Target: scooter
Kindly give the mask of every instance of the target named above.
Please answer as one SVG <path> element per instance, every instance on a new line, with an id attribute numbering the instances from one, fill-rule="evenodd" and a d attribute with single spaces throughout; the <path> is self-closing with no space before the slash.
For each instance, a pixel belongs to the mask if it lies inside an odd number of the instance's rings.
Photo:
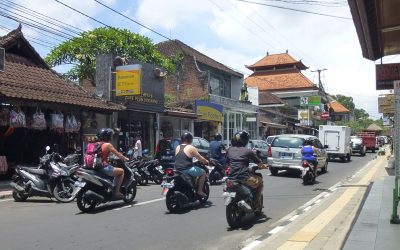
<path id="1" fill-rule="evenodd" d="M 303 160 L 302 163 L 302 173 L 301 177 L 303 181 L 303 185 L 313 185 L 315 182 L 316 176 L 314 170 L 314 165 L 310 162 L 306 160 Z"/>
<path id="2" fill-rule="evenodd" d="M 244 182 L 228 178 L 225 183 L 223 190 L 224 191 L 222 195 L 225 199 L 226 213 L 226 217 L 228 225 L 232 228 L 236 228 L 240 226 L 242 218 L 247 214 L 253 213 L 257 216 L 262 215 L 262 209 L 256 209 L 256 190 L 246 185 Z M 256 164 L 252 164 L 249 166 L 251 174 L 259 176 L 262 178 L 262 174 L 257 172 L 258 167 Z M 261 201 L 263 201 L 263 196 L 261 193 Z"/>
<path id="3" fill-rule="evenodd" d="M 161 183 L 162 190 L 162 194 L 166 196 L 166 204 L 167 208 L 171 213 L 175 213 L 180 211 L 184 206 L 194 202 L 199 201 L 202 205 L 208 200 L 210 191 L 208 182 L 207 177 L 204 184 L 203 191 L 206 195 L 205 197 L 197 195 L 196 180 L 191 176 L 179 171 L 177 171 L 171 168 L 165 170 L 166 175 L 165 180 Z M 208 173 L 208 169 L 203 165 L 198 165 Z"/>
<path id="4" fill-rule="evenodd" d="M 146 162 L 145 164 L 145 168 L 146 168 L 150 175 L 150 180 L 157 184 L 161 184 L 163 180 L 164 174 L 163 168 L 162 167 L 157 159 L 153 160 L 151 160 Z"/>
<path id="5" fill-rule="evenodd" d="M 115 187 L 114 182 L 114 178 L 104 174 L 99 171 L 86 169 L 80 169 L 77 173 L 80 179 L 80 181 L 75 182 L 75 185 L 80 187 L 81 189 L 78 193 L 76 198 L 77 200 L 77 205 L 80 210 L 85 213 L 92 212 L 97 205 L 115 200 L 119 200 L 113 195 Z M 129 203 L 133 201 L 136 195 L 137 190 L 136 186 L 136 182 L 132 171 L 125 163 L 121 161 L 120 167 L 124 168 L 124 179 L 121 188 L 120 192 L 124 194 L 124 197 L 122 199 L 125 203 Z"/>

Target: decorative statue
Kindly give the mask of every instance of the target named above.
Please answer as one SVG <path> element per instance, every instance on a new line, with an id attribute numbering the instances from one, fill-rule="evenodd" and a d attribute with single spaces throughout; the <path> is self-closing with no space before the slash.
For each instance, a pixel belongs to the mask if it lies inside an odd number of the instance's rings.
<path id="1" fill-rule="evenodd" d="M 245 82 L 243 86 L 241 89 L 240 101 L 244 102 L 248 102 L 249 100 L 248 94 L 247 85 Z"/>

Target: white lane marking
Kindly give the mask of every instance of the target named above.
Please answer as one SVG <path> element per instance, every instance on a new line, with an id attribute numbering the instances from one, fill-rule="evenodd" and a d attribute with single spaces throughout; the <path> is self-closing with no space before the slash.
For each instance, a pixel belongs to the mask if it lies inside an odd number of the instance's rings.
<path id="1" fill-rule="evenodd" d="M 14 199 L 0 199 L 0 202 L 12 201 Z"/>
<path id="2" fill-rule="evenodd" d="M 303 211 L 307 211 L 311 209 L 312 207 L 313 206 L 309 206 L 305 208 L 304 207 Z"/>
<path id="3" fill-rule="evenodd" d="M 299 217 L 299 215 L 295 215 L 288 220 L 292 222 Z"/>
<path id="4" fill-rule="evenodd" d="M 313 203 L 317 204 L 321 202 L 323 200 L 320 199 L 316 201 Z"/>
<path id="5" fill-rule="evenodd" d="M 329 195 L 330 197 L 330 193 L 328 193 L 324 195 L 324 198 L 328 197 Z"/>
<path id="6" fill-rule="evenodd" d="M 129 205 L 118 208 L 112 209 L 116 211 L 121 210 L 127 208 L 131 208 L 131 207 L 143 205 L 159 201 L 165 200 L 165 197 L 161 198 L 160 198 L 152 200 L 147 201 L 134 204 L 133 205 Z"/>
<path id="7" fill-rule="evenodd" d="M 285 227 L 282 226 L 278 226 L 276 227 L 267 233 L 271 234 L 274 234 L 280 231 Z"/>
<path id="8" fill-rule="evenodd" d="M 334 188 L 329 190 L 331 190 L 331 192 L 333 192 L 337 190 L 337 188 Z"/>
<path id="9" fill-rule="evenodd" d="M 258 240 L 254 240 L 254 241 L 245 247 L 240 250 L 250 250 L 252 249 L 261 243 L 262 242 Z"/>

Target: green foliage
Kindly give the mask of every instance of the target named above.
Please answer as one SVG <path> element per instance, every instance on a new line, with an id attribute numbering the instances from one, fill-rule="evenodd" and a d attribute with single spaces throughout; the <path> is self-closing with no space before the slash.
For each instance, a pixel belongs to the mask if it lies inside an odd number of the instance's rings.
<path id="1" fill-rule="evenodd" d="M 164 100 L 165 106 L 170 107 L 171 103 L 172 104 L 176 101 L 176 97 L 174 95 L 166 93 L 164 96 Z"/>
<path id="2" fill-rule="evenodd" d="M 340 103 L 353 113 L 354 113 L 355 119 L 358 120 L 362 119 L 364 120 L 369 118 L 369 114 L 363 109 L 356 108 L 352 97 L 350 97 L 338 94 L 339 95 L 334 95 L 333 97 Z"/>
<path id="3" fill-rule="evenodd" d="M 84 78 L 94 79 L 95 71 L 95 59 L 97 55 L 112 53 L 124 57 L 131 59 L 135 59 L 142 62 L 155 64 L 164 68 L 170 73 L 175 71 L 175 67 L 173 63 L 156 50 L 155 46 L 149 38 L 133 33 L 126 29 L 122 29 L 102 27 L 91 31 L 83 32 L 79 36 L 63 42 L 56 47 L 52 49 L 44 60 L 52 67 L 60 65 L 70 64 L 75 65 L 66 74 L 67 77 L 73 80 L 86 79 Z"/>

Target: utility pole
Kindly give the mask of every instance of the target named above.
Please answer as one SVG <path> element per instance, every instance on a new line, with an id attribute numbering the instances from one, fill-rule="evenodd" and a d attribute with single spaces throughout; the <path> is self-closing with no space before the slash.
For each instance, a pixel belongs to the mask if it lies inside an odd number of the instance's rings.
<path id="1" fill-rule="evenodd" d="M 318 74 L 318 85 L 319 89 L 322 93 L 321 95 L 325 96 L 327 102 L 329 102 L 328 98 L 325 92 L 324 88 L 322 84 L 321 77 L 321 72 L 328 70 L 324 68 L 325 69 L 318 69 L 310 72 L 317 72 Z M 328 118 L 326 121 L 326 124 L 328 124 Z"/>

